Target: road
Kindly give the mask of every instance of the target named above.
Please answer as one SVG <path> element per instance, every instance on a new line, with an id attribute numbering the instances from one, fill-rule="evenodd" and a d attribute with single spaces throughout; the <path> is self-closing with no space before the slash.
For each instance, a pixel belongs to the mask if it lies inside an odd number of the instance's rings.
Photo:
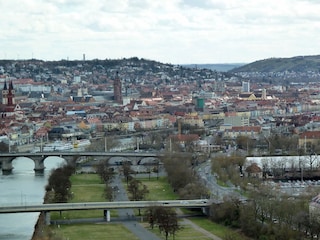
<path id="1" fill-rule="evenodd" d="M 220 200 L 222 201 L 224 197 L 229 196 L 237 197 L 241 199 L 242 198 L 240 194 L 236 191 L 237 189 L 236 187 L 232 185 L 229 187 L 223 187 L 218 184 L 216 180 L 216 177 L 212 174 L 211 165 L 211 160 L 208 160 L 196 167 L 195 169 L 202 180 L 204 184 L 209 190 L 211 193 L 211 199 Z"/>

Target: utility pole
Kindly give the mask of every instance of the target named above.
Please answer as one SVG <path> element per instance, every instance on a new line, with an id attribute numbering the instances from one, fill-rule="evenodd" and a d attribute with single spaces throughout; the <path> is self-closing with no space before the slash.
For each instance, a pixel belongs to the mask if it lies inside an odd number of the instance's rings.
<path id="1" fill-rule="evenodd" d="M 106 134 L 104 140 L 105 138 L 105 146 L 104 147 L 106 153 L 107 151 L 107 139 Z"/>

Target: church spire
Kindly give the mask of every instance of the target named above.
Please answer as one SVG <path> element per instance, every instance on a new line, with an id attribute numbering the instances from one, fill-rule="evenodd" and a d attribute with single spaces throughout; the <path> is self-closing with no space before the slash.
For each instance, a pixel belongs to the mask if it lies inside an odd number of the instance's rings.
<path id="1" fill-rule="evenodd" d="M 5 79 L 3 90 L 7 90 L 7 83 Z"/>

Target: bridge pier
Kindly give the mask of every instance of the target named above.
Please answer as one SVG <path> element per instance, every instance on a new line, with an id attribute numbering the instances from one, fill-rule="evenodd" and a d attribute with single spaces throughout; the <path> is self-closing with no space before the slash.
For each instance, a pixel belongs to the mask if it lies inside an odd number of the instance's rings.
<path id="1" fill-rule="evenodd" d="M 105 209 L 104 212 L 104 219 L 108 222 L 110 222 L 110 210 Z"/>
<path id="2" fill-rule="evenodd" d="M 50 225 L 51 218 L 50 215 L 50 211 L 44 211 L 43 213 L 44 215 L 45 225 Z"/>
<path id="3" fill-rule="evenodd" d="M 45 166 L 44 165 L 44 161 L 46 157 L 47 156 L 42 156 L 44 157 L 36 157 L 38 158 L 33 157 L 32 161 L 33 160 L 35 164 L 34 170 L 36 175 L 37 174 L 41 174 L 40 175 L 44 173 Z"/>
<path id="4" fill-rule="evenodd" d="M 210 207 L 203 207 L 202 210 L 203 214 L 207 215 L 205 216 L 210 216 Z"/>
<path id="5" fill-rule="evenodd" d="M 3 157 L 2 166 L 2 171 L 3 175 L 10 175 L 12 172 L 13 168 L 12 164 L 12 160 L 16 158 L 14 157 Z"/>

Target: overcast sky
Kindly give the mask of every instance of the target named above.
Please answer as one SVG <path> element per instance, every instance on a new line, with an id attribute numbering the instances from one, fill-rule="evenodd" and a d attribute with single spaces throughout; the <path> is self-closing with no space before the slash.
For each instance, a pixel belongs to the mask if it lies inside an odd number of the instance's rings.
<path id="1" fill-rule="evenodd" d="M 87 60 L 94 59 L 114 59 L 136 57 L 174 64 L 205 63 L 247 63 L 271 57 L 290 57 L 302 55 L 320 55 L 320 0 L 0 0 L 0 44 L 1 48 L 0 59 L 28 59 L 33 58 L 45 60 L 82 59 L 84 53 Z"/>

